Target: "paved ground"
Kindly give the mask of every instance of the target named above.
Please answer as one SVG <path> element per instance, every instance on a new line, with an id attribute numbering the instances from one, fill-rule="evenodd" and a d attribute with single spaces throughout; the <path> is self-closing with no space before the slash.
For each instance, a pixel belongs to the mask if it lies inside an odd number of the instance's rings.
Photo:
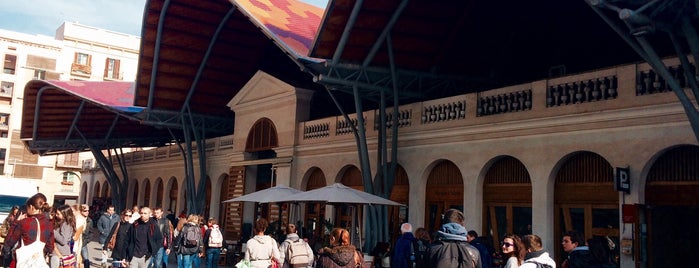
<path id="1" fill-rule="evenodd" d="M 101 247 L 99 243 L 100 242 L 92 241 L 88 243 L 90 262 L 91 260 L 91 267 L 99 267 L 99 264 L 101 260 Z M 172 253 L 169 256 L 169 260 L 167 268 L 168 267 L 177 267 L 177 263 L 176 260 L 175 255 L 176 254 Z M 201 267 L 206 267 L 205 263 L 205 259 L 202 259 L 202 262 Z M 234 267 L 232 266 L 218 266 L 221 267 Z"/>

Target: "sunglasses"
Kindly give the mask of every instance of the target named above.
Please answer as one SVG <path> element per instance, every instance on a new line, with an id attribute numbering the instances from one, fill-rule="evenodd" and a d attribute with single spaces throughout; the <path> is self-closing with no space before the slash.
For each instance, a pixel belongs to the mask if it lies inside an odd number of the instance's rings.
<path id="1" fill-rule="evenodd" d="M 125 214 L 125 216 L 130 217 L 133 215 L 131 214 Z"/>
<path id="2" fill-rule="evenodd" d="M 502 246 L 503 245 L 505 247 L 510 247 L 515 245 L 507 242 L 503 242 Z"/>

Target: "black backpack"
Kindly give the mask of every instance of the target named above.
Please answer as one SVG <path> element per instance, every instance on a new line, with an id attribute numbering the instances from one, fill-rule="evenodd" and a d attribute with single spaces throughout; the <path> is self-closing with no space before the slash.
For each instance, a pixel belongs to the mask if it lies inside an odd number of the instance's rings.
<path id="1" fill-rule="evenodd" d="M 429 257 L 428 254 L 428 249 L 429 245 L 428 245 L 423 241 L 418 239 L 418 240 L 411 242 L 411 259 L 410 261 L 414 263 L 414 267 L 427 267 Z"/>
<path id="2" fill-rule="evenodd" d="M 201 232 L 197 226 L 185 226 L 181 234 L 181 238 L 180 243 L 181 244 L 180 251 L 183 254 L 194 254 L 199 252 L 199 243 L 201 240 Z"/>

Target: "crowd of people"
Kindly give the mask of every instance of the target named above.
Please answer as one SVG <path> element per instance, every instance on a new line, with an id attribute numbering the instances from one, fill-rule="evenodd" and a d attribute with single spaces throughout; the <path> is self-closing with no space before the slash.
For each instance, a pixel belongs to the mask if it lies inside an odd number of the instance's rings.
<path id="1" fill-rule="evenodd" d="M 40 192 L 26 200 L 25 205 L 13 208 L 3 223 L 2 233 L 4 240 L 2 247 L 2 267 L 15 267 L 88 268 L 94 265 L 102 267 L 165 267 L 168 262 L 168 256 L 172 251 L 176 255 L 178 267 L 199 267 L 206 258 L 206 267 L 217 267 L 220 254 L 226 247 L 221 230 L 216 220 L 212 218 L 204 225 L 202 216 L 196 215 L 183 216 L 178 218 L 165 216 L 162 208 L 136 207 L 126 209 L 117 214 L 114 206 L 108 205 L 103 213 L 99 212 L 95 223 L 90 215 L 89 205 L 66 205 L 50 206 L 45 195 Z M 91 262 L 87 245 L 96 237 L 102 249 L 102 256 L 92 256 L 98 262 Z"/>
<path id="2" fill-rule="evenodd" d="M 203 217 L 195 214 L 174 216 L 170 210 L 166 215 L 162 208 L 136 207 L 116 213 L 114 206 L 109 205 L 93 225 L 89 205 L 63 205 L 51 207 L 47 202 L 45 195 L 38 193 L 27 200 L 24 206 L 14 208 L 3 223 L 2 234 L 5 239 L 2 249 L 2 267 L 16 267 L 87 268 L 92 266 L 87 245 L 95 235 L 102 249 L 102 257 L 94 256 L 99 262 L 94 264 L 103 267 L 167 267 L 169 255 L 174 252 L 178 267 L 200 267 L 205 259 L 206 268 L 217 267 L 221 253 L 226 251 L 225 240 L 216 219 L 210 218 L 205 223 Z M 387 242 L 379 242 L 372 252 L 375 267 L 417 268 L 426 267 L 489 268 L 493 267 L 514 268 L 556 267 L 556 263 L 543 248 L 541 238 L 532 234 L 521 236 L 509 234 L 504 236 L 498 251 L 480 239 L 475 231 L 465 229 L 464 214 L 455 208 L 445 212 L 440 229 L 431 236 L 425 228 L 417 228 L 414 233 L 411 223 L 403 223 L 400 227 L 401 235 L 393 245 Z M 299 237 L 296 224 L 285 225 L 286 235 L 281 241 L 267 235 L 270 224 L 265 218 L 259 218 L 254 222 L 253 235 L 246 243 L 242 260 L 235 266 L 239 268 L 253 267 L 257 268 L 282 267 L 287 268 L 316 267 L 320 268 L 361 267 L 365 265 L 364 256 L 350 241 L 350 232 L 342 228 L 333 228 L 321 247 L 312 247 L 306 238 Z M 571 231 L 564 233 L 561 245 L 566 257 L 562 261 L 562 268 L 592 267 L 607 268 L 616 267 L 611 252 L 613 242 L 603 237 L 595 237 L 586 241 L 581 233 Z"/>

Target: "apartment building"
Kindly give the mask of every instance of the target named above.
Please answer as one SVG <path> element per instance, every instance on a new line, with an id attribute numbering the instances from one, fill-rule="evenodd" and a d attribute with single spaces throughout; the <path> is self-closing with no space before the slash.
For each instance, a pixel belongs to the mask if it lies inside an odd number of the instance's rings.
<path id="1" fill-rule="evenodd" d="M 4 58 L 3 71 L 0 75 L 0 176 L 7 177 L 35 180 L 39 190 L 47 195 L 50 203 L 59 204 L 77 202 L 82 169 L 95 168 L 91 153 L 80 153 L 51 156 L 42 156 L 34 155 L 27 151 L 18 134 L 22 123 L 22 109 L 25 83 L 32 80 L 97 81 L 134 81 L 136 74 L 140 41 L 139 37 L 97 28 L 71 22 L 65 22 L 56 29 L 55 36 L 32 35 L 4 30 L 0 30 L 0 57 Z"/>

